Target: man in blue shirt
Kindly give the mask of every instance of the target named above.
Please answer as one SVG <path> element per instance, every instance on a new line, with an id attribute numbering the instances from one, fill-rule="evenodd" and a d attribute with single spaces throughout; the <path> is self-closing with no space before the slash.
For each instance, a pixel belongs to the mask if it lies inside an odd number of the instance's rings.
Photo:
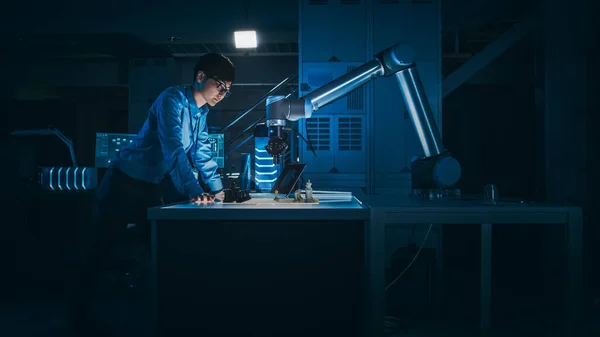
<path id="1" fill-rule="evenodd" d="M 113 162 L 113 166 L 133 179 L 158 185 L 167 173 L 179 193 L 192 199 L 200 197 L 205 193 L 198 182 L 198 176 L 209 186 L 212 192 L 217 194 L 217 200 L 221 196 L 223 187 L 220 177 L 217 173 L 217 163 L 212 160 L 206 121 L 209 106 L 214 106 L 229 94 L 229 89 L 234 76 L 234 69 L 230 61 L 217 54 L 206 54 L 201 63 L 215 62 L 215 66 L 211 66 L 209 71 L 202 71 L 202 64 L 197 69 L 195 85 L 191 87 L 171 87 L 162 92 L 150 109 L 148 118 L 138 136 L 129 147 L 122 150 Z"/>
<path id="2" fill-rule="evenodd" d="M 148 117 L 141 131 L 129 147 L 122 150 L 111 165 L 133 179 L 157 185 L 167 174 L 179 193 L 191 199 L 196 199 L 206 194 L 198 182 L 199 177 L 207 184 L 218 199 L 222 199 L 223 186 L 220 177 L 217 173 L 217 163 L 212 160 L 206 121 L 209 106 L 214 106 L 227 96 L 235 74 L 234 68 L 229 60 L 218 54 L 207 54 L 201 58 L 195 69 L 195 81 L 193 87 L 170 87 L 163 91 L 150 108 Z M 202 70 L 208 66 L 208 70 Z"/>
<path id="3" fill-rule="evenodd" d="M 211 53 L 200 57 L 194 70 L 193 85 L 186 87 L 169 87 L 162 92 L 150 107 L 146 121 L 134 141 L 113 159 L 98 188 L 92 229 L 84 240 L 80 263 L 82 267 L 75 271 L 74 284 L 72 288 L 70 306 L 70 320 L 72 333 L 90 336 L 101 331 L 94 323 L 92 312 L 92 303 L 98 271 L 103 267 L 111 265 L 111 250 L 115 243 L 132 231 L 127 229 L 133 227 L 149 245 L 149 227 L 146 217 L 147 208 L 178 200 L 167 199 L 169 189 L 174 189 L 182 200 L 188 199 L 198 204 L 214 203 L 214 199 L 223 200 L 223 185 L 217 170 L 217 163 L 212 160 L 206 121 L 209 106 L 214 106 L 230 94 L 230 87 L 235 78 L 235 69 L 231 61 L 223 55 Z M 202 189 L 199 179 L 208 187 L 210 191 Z"/>

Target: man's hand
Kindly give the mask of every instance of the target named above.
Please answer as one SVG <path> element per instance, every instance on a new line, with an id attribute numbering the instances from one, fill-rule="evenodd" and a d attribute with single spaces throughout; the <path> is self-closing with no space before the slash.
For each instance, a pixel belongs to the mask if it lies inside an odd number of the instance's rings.
<path id="1" fill-rule="evenodd" d="M 222 191 L 218 193 L 213 197 L 216 199 L 221 200 L 219 201 L 224 201 L 224 191 Z"/>
<path id="2" fill-rule="evenodd" d="M 205 193 L 193 199 L 189 202 L 196 204 L 197 205 L 205 205 L 214 204 L 214 202 L 215 196 L 208 194 Z"/>

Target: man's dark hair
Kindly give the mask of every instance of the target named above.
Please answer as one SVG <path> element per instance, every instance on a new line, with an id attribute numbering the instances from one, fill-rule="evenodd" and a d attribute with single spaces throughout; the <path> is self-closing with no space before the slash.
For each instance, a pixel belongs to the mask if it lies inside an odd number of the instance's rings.
<path id="1" fill-rule="evenodd" d="M 203 55 L 199 58 L 197 62 L 194 70 L 194 74 L 193 83 L 196 81 L 198 72 L 202 71 L 208 76 L 217 78 L 220 80 L 233 82 L 235 79 L 235 68 L 233 64 L 229 58 L 221 54 L 215 53 L 208 53 Z"/>

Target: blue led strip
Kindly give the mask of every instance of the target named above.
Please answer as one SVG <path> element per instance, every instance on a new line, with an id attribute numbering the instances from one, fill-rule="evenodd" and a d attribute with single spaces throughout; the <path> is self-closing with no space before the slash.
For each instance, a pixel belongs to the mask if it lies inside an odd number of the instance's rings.
<path id="1" fill-rule="evenodd" d="M 66 171 L 66 179 L 65 177 L 66 186 L 67 190 L 71 190 L 69 186 L 69 175 L 70 167 L 68 167 Z"/>
<path id="2" fill-rule="evenodd" d="M 52 168 L 54 167 L 50 168 L 49 173 L 49 186 L 51 190 L 55 190 L 53 184 L 52 180 L 52 176 L 54 168 Z"/>
<path id="3" fill-rule="evenodd" d="M 73 177 L 74 175 L 74 186 L 75 190 L 78 190 L 79 189 L 77 185 L 77 175 L 78 167 L 75 167 Z"/>
<path id="4" fill-rule="evenodd" d="M 60 179 L 62 168 L 61 166 L 58 170 L 57 177 L 57 185 L 59 190 L 62 190 L 62 187 L 60 183 Z"/>
<path id="5" fill-rule="evenodd" d="M 85 166 L 82 170 L 82 189 L 85 190 L 86 190 L 85 181 L 85 173 L 86 169 Z"/>
<path id="6" fill-rule="evenodd" d="M 257 190 L 270 190 L 277 180 L 280 168 L 273 163 L 273 159 L 264 148 L 267 144 L 269 138 L 263 137 L 257 137 L 255 140 L 255 176 L 254 178 Z"/>

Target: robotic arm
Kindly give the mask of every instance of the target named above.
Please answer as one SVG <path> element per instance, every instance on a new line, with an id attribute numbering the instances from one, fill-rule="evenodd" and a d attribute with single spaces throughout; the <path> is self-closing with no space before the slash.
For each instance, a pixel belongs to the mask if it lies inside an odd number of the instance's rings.
<path id="1" fill-rule="evenodd" d="M 431 110 L 416 68 L 415 55 L 414 50 L 406 44 L 397 44 L 377 54 L 372 60 L 300 98 L 271 97 L 267 99 L 266 116 L 269 133 L 269 142 L 266 149 L 277 164 L 288 148 L 284 138 L 284 129 L 288 121 L 296 121 L 302 118 L 310 118 L 313 112 L 324 106 L 341 98 L 375 78 L 395 75 L 412 122 L 421 144 L 424 156 L 411 164 L 412 178 L 412 189 L 427 190 L 445 188 L 452 186 L 457 182 L 461 174 L 460 164 L 444 149 L 439 131 L 432 116 Z"/>

